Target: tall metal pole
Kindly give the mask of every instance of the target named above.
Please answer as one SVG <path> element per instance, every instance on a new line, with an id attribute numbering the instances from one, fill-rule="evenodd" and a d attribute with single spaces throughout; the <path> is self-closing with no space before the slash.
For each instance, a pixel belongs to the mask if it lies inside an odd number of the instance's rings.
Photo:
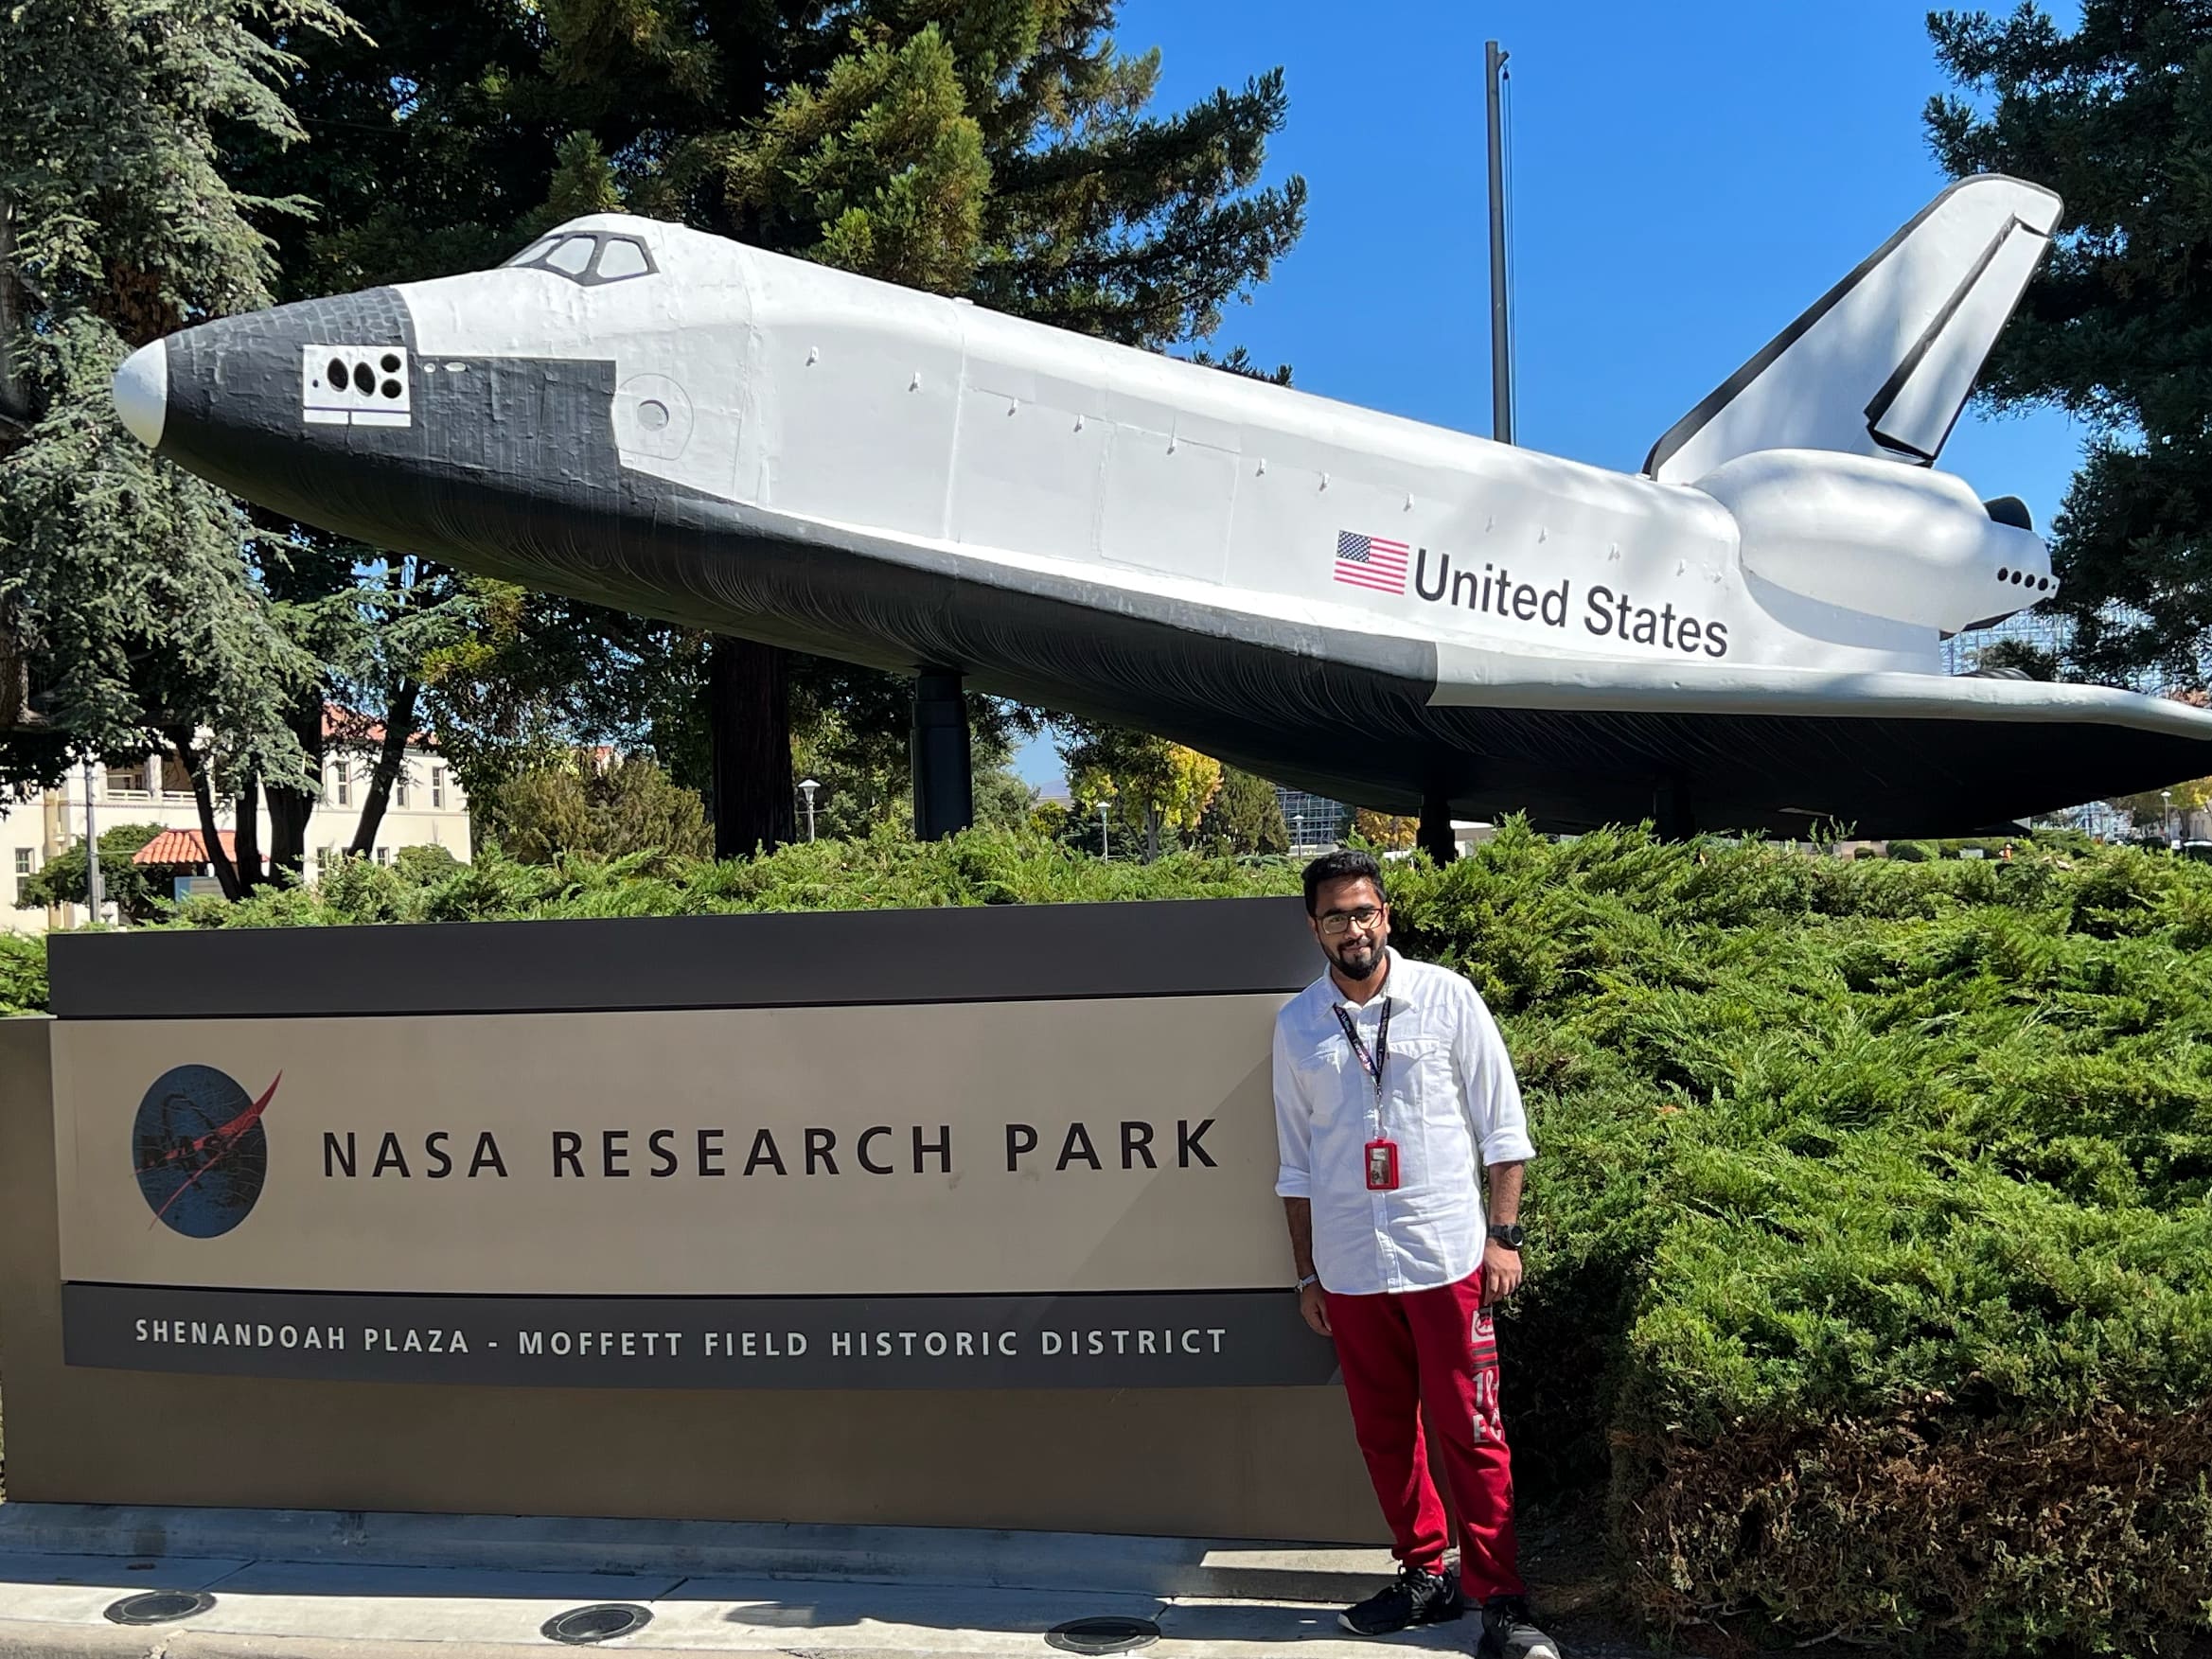
<path id="1" fill-rule="evenodd" d="M 88 861 L 87 879 L 91 924 L 97 925 L 100 922 L 103 897 L 93 795 L 93 768 L 89 759 L 83 763 L 82 773 L 85 797 L 85 826 Z"/>
<path id="2" fill-rule="evenodd" d="M 1501 109 L 1501 71 L 1510 55 L 1494 40 L 1486 43 L 1492 377 L 1493 388 L 1493 436 L 1497 442 L 1513 444 L 1512 371 L 1506 274 L 1506 240 Z"/>

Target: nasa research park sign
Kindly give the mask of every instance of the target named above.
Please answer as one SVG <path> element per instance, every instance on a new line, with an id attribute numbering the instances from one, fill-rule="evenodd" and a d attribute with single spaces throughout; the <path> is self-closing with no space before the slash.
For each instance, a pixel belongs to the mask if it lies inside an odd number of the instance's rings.
<path id="1" fill-rule="evenodd" d="M 277 1379 L 640 1389 L 1253 1388 L 1326 1383 L 1335 1364 L 1287 1296 L 1267 1072 L 1271 1016 L 1317 962 L 1297 900 L 57 938 L 53 946 L 52 1066 L 62 1349 L 67 1366 Z"/>

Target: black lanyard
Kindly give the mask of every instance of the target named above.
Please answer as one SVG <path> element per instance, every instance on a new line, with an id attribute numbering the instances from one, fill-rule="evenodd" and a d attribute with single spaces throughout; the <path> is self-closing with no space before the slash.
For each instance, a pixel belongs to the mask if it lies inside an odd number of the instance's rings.
<path id="1" fill-rule="evenodd" d="M 1332 1003 L 1333 1010 L 1364 1071 L 1373 1080 L 1376 1114 L 1379 1129 L 1385 1093 L 1385 1069 L 1389 1056 L 1388 1036 L 1391 1013 L 1391 999 L 1386 995 L 1382 1003 L 1376 1046 L 1371 1055 L 1359 1033 L 1353 1017 L 1341 1003 Z"/>

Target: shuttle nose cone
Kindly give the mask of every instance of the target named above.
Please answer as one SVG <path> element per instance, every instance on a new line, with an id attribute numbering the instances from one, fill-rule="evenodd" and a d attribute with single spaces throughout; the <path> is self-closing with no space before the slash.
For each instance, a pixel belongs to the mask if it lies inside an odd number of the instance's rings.
<path id="1" fill-rule="evenodd" d="M 166 341 L 156 341 L 136 350 L 115 373 L 112 391 L 117 413 L 126 430 L 150 448 L 157 448 L 163 435 L 168 407 L 168 365 Z"/>

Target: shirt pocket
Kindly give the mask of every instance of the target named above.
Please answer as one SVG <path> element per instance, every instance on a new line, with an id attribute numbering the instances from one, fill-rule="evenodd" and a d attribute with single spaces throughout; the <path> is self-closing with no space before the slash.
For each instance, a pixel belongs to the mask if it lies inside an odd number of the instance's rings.
<path id="1" fill-rule="evenodd" d="M 1310 1103 L 1313 1125 L 1318 1129 L 1333 1128 L 1342 1121 L 1348 1101 L 1354 1099 L 1345 1080 L 1349 1063 L 1344 1045 L 1340 1039 L 1334 1044 L 1315 1046 L 1294 1053 L 1291 1060 L 1306 1100 Z M 1363 1104 L 1366 1096 L 1356 1098 Z"/>
<path id="2" fill-rule="evenodd" d="M 1448 1042 L 1441 1036 L 1419 1035 L 1391 1043 L 1391 1068 L 1400 1074 L 1394 1079 L 1389 1132 L 1401 1145 L 1402 1175 L 1408 1189 L 1426 1190 L 1441 1184 L 1455 1189 L 1463 1183 L 1466 1167 L 1464 1114 Z"/>

